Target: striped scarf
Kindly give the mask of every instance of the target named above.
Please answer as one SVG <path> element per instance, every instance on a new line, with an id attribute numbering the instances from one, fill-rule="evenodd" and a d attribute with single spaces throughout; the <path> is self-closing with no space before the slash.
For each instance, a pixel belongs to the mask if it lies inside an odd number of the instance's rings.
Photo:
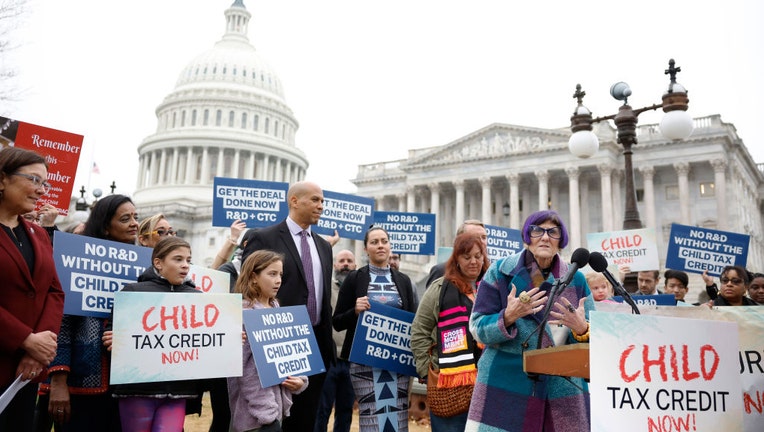
<path id="1" fill-rule="evenodd" d="M 477 374 L 476 362 L 479 355 L 479 350 L 468 329 L 469 319 L 472 310 L 473 302 L 465 295 L 461 294 L 456 286 L 444 279 L 440 294 L 440 310 L 437 327 L 437 337 L 438 361 L 440 369 L 437 386 L 441 388 L 447 388 L 468 385 L 474 385 Z"/>

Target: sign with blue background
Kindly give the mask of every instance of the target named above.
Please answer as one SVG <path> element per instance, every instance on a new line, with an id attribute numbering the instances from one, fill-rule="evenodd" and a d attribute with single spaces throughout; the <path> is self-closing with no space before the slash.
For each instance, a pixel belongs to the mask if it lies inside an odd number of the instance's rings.
<path id="1" fill-rule="evenodd" d="M 288 183 L 215 177 L 213 193 L 213 216 L 212 225 L 218 227 L 229 227 L 235 220 L 240 220 L 246 223 L 247 228 L 260 228 L 270 226 L 285 219 L 288 214 L 287 193 Z"/>
<path id="2" fill-rule="evenodd" d="M 490 225 L 486 225 L 487 237 L 487 244 L 488 255 L 491 262 L 522 251 L 523 247 L 522 233 L 520 230 Z"/>
<path id="3" fill-rule="evenodd" d="M 676 306 L 677 302 L 673 294 L 658 294 L 654 295 L 633 295 L 632 298 L 637 305 L 654 306 Z M 620 303 L 623 303 L 624 299 L 620 296 L 615 296 L 611 299 Z"/>
<path id="4" fill-rule="evenodd" d="M 314 375 L 326 371 L 308 315 L 307 309 L 304 305 L 287 307 L 256 309 L 244 309 L 243 318 L 248 341 L 253 354 L 261 385 L 264 388 L 279 384 L 289 376 Z"/>
<path id="5" fill-rule="evenodd" d="M 370 302 L 371 308 L 359 315 L 349 359 L 352 362 L 416 377 L 416 367 L 410 344 L 411 338 L 411 324 L 414 318 L 413 313 L 374 302 Z"/>
<path id="6" fill-rule="evenodd" d="M 677 270 L 683 270 L 695 273 L 702 273 L 707 269 L 709 275 L 719 276 L 725 266 L 733 265 L 746 266 L 750 236 L 746 235 L 678 224 L 672 224 L 666 260 L 666 268 Z"/>
<path id="7" fill-rule="evenodd" d="M 374 199 L 329 191 L 323 191 L 324 195 L 324 200 L 323 211 L 318 223 L 311 229 L 322 235 L 333 236 L 336 229 L 340 237 L 358 240 L 362 240 L 371 222 L 372 218 L 374 203 Z"/>
<path id="8" fill-rule="evenodd" d="M 379 211 L 374 213 L 374 225 L 380 226 L 386 230 L 390 237 L 391 249 L 392 253 L 422 255 L 435 255 L 435 231 L 436 215 L 427 213 L 384 212 Z"/>
<path id="9" fill-rule="evenodd" d="M 54 258 L 57 272 L 65 293 L 64 314 L 109 318 L 112 312 L 114 293 L 127 284 L 136 282 L 138 278 L 151 263 L 152 248 L 150 248 L 56 231 L 54 235 Z"/>

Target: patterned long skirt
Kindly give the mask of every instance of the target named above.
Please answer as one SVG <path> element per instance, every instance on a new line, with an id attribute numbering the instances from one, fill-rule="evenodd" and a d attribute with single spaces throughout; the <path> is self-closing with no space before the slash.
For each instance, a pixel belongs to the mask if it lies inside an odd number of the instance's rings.
<path id="1" fill-rule="evenodd" d="M 350 368 L 351 382 L 359 404 L 359 414 L 360 432 L 408 432 L 408 391 L 411 377 L 382 369 L 351 363 Z"/>

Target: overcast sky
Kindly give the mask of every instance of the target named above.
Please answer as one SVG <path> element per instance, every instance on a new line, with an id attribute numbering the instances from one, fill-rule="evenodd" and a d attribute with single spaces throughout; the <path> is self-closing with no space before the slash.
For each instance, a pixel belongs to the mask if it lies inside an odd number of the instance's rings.
<path id="1" fill-rule="evenodd" d="M 491 123 L 554 128 L 567 126 L 576 101 L 571 97 L 578 82 L 587 93 L 585 103 L 596 116 L 616 113 L 619 103 L 609 96 L 610 85 L 620 80 L 630 84 L 633 94 L 629 101 L 635 108 L 659 102 L 669 80 L 663 73 L 672 57 L 682 69 L 677 80 L 689 90 L 690 114 L 695 118 L 719 113 L 724 121 L 734 125 L 757 162 L 764 162 L 764 32 L 762 3 L 753 0 L 699 1 L 508 1 L 392 0 L 375 2 L 354 0 L 243 0 L 251 15 L 249 39 L 281 78 L 287 100 L 300 124 L 295 140 L 311 162 L 307 177 L 329 190 L 353 193 L 358 164 L 406 158 L 408 149 L 444 145 Z M 1 107 L 0 112 L 13 118 L 85 135 L 85 146 L 75 187 L 104 188 L 115 179 L 118 192 L 131 194 L 136 186 L 137 146 L 156 129 L 155 108 L 172 89 L 183 67 L 221 38 L 225 27 L 223 12 L 234 0 L 134 0 L 127 2 L 95 0 L 29 0 L 14 39 L 19 48 L 2 61 L 15 67 L 23 93 L 21 102 Z M 640 115 L 640 124 L 659 123 L 660 112 Z M 89 177 L 90 157 L 100 167 L 101 175 Z"/>

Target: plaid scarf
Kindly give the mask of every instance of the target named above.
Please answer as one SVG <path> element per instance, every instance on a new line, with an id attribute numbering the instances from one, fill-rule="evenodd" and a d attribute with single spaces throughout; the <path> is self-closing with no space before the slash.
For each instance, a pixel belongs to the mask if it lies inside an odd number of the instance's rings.
<path id="1" fill-rule="evenodd" d="M 468 329 L 469 318 L 472 311 L 473 303 L 466 295 L 461 294 L 456 286 L 444 279 L 439 298 L 440 310 L 437 326 L 437 337 L 438 361 L 440 369 L 437 386 L 441 388 L 447 388 L 468 385 L 474 385 L 477 374 L 476 362 L 481 352 Z"/>

